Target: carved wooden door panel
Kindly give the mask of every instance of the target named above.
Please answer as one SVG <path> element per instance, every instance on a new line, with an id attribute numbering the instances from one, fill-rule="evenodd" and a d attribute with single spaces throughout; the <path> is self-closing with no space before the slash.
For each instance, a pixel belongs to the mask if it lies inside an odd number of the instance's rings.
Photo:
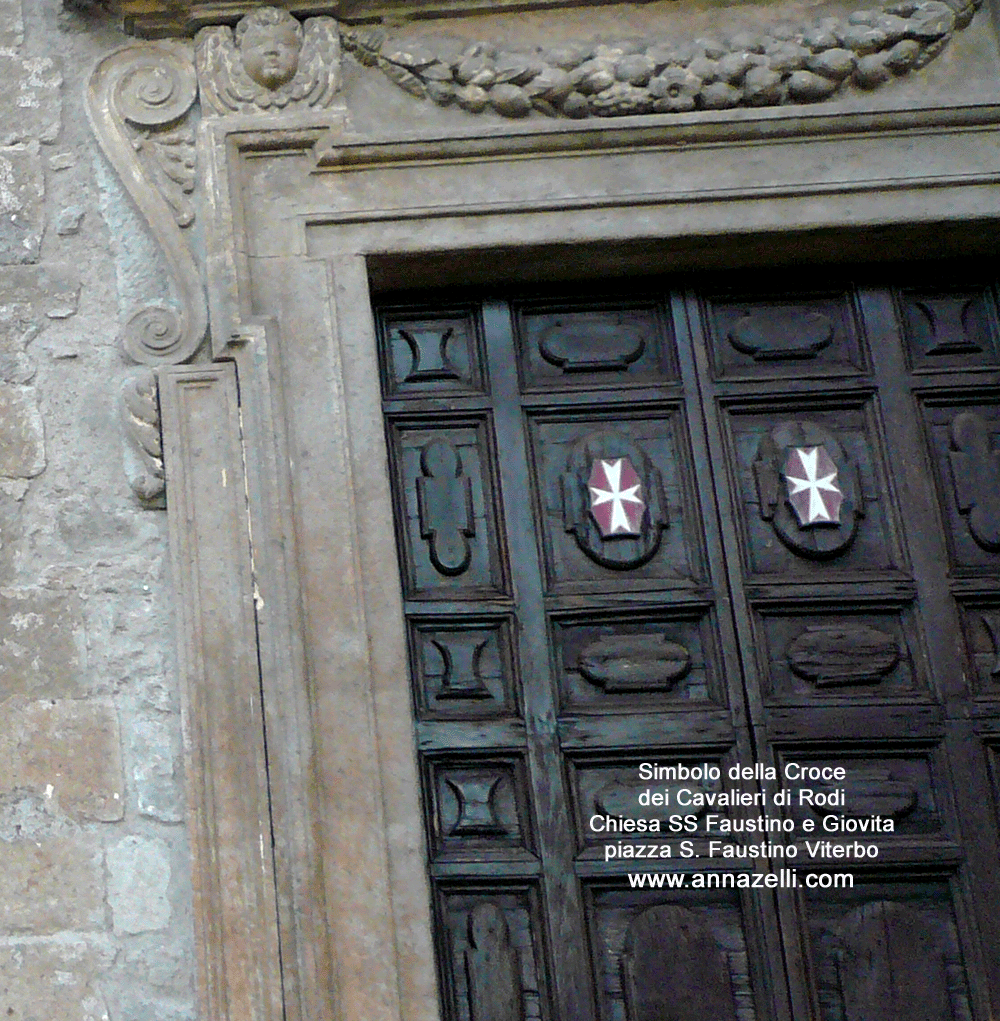
<path id="1" fill-rule="evenodd" d="M 850 1021 L 884 1018 L 986 1019 L 997 964 L 987 956 L 997 916 L 994 770 L 1000 713 L 1000 538 L 996 305 L 992 290 L 828 285 L 795 293 L 713 278 L 682 292 L 659 287 L 485 302 L 457 297 L 388 300 L 378 307 L 383 388 L 410 650 L 444 1015 L 451 1021 L 638 1021 L 787 1018 Z M 849 890 L 648 889 L 630 885 L 626 873 L 646 871 L 635 860 L 604 860 L 615 833 L 595 832 L 590 819 L 655 817 L 637 804 L 641 762 L 729 766 L 756 761 L 782 768 L 787 762 L 848 768 L 846 818 L 893 817 L 895 828 Z M 709 859 L 702 829 L 690 838 L 700 858 L 649 863 L 677 870 L 763 869 L 761 862 Z M 684 833 L 622 834 L 623 841 L 678 845 Z M 834 861 L 798 859 L 809 870 L 830 870 Z M 729 815 L 757 817 L 758 808 L 734 808 Z"/>

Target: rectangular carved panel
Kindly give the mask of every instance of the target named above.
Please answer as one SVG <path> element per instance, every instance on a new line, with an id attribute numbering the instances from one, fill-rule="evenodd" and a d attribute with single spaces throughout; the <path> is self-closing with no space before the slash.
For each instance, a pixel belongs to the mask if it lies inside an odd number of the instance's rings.
<path id="1" fill-rule="evenodd" d="M 821 1021 L 865 1021 L 872 1017 L 885 1021 L 972 1021 L 969 993 L 948 886 L 944 881 L 913 882 L 885 881 L 881 882 L 856 882 L 853 891 L 835 894 L 828 890 L 812 895 L 807 902 L 809 932 Z"/>
<path id="2" fill-rule="evenodd" d="M 813 295 L 796 295 L 793 299 L 753 295 L 718 295 L 705 300 L 704 311 L 711 338 L 714 371 L 718 376 L 781 377 L 812 375 L 818 372 L 859 372 L 865 367 L 850 293 L 819 292 Z"/>
<path id="3" fill-rule="evenodd" d="M 563 389 L 573 387 L 617 387 L 658 378 L 676 378 L 677 373 L 668 311 L 653 301 L 618 303 L 612 306 L 568 301 L 564 303 L 524 303 L 516 306 L 517 341 L 523 383 L 525 387 L 557 386 Z"/>
<path id="4" fill-rule="evenodd" d="M 447 1021 L 555 1021 L 549 1002 L 549 982 L 543 954 L 544 941 L 539 892 L 535 885 L 511 883 L 495 886 L 440 884 L 437 893 L 437 909 L 442 924 L 440 963 Z"/>
<path id="5" fill-rule="evenodd" d="M 936 371 L 961 367 L 974 368 L 997 364 L 1000 351 L 998 346 L 997 309 L 993 288 L 989 284 L 967 285 L 951 288 L 902 289 L 897 294 L 897 303 L 910 361 L 915 370 Z"/>
<path id="6" fill-rule="evenodd" d="M 620 590 L 689 583 L 703 574 L 700 537 L 700 519 L 691 484 L 686 428 L 682 414 L 676 410 L 653 413 L 641 418 L 631 411 L 617 417 L 545 416 L 530 421 L 530 439 L 548 586 L 554 591 Z"/>
<path id="7" fill-rule="evenodd" d="M 499 539 L 493 450 L 486 419 L 457 421 L 448 426 L 395 423 L 390 433 L 392 467 L 397 483 L 397 499 L 401 504 L 398 520 L 402 529 L 407 595 L 425 598 L 472 598 L 506 591 L 506 572 Z"/>
<path id="8" fill-rule="evenodd" d="M 959 605 L 966 650 L 970 663 L 970 679 L 972 689 L 976 694 L 1000 698 L 1000 599 L 979 601 L 970 599 L 961 601 Z"/>
<path id="9" fill-rule="evenodd" d="M 952 563 L 964 572 L 995 578 L 1000 567 L 1000 410 L 995 393 L 984 397 L 981 402 L 960 404 L 927 402 L 924 409 L 940 504 Z"/>
<path id="10" fill-rule="evenodd" d="M 439 310 L 396 308 L 381 309 L 378 315 L 380 357 L 383 389 L 386 397 L 419 397 L 481 393 L 489 389 L 484 364 L 480 318 L 476 307 L 459 307 Z"/>
<path id="11" fill-rule="evenodd" d="M 816 830 L 807 835 L 810 840 L 859 842 L 878 845 L 881 859 L 895 845 L 909 837 L 943 835 L 943 810 L 936 787 L 935 777 L 940 769 L 940 760 L 932 753 L 920 752 L 884 754 L 872 749 L 857 749 L 851 754 L 819 754 L 815 752 L 783 749 L 779 754 L 779 761 L 807 768 L 844 768 L 843 780 L 794 779 L 786 781 L 792 800 L 787 813 L 796 820 L 797 832 L 803 835 L 802 820 L 810 819 Z M 835 794 L 833 805 L 825 800 Z"/>
<path id="12" fill-rule="evenodd" d="M 726 696 L 720 670 L 714 616 L 695 610 L 671 615 L 633 612 L 623 615 L 608 611 L 600 615 L 555 617 L 550 624 L 558 671 L 562 712 L 657 712 L 693 708 L 693 704 L 710 702 L 725 705 Z"/>
<path id="13" fill-rule="evenodd" d="M 511 621 L 506 618 L 425 619 L 412 617 L 409 625 L 415 700 L 420 717 L 475 718 L 518 714 L 520 700 L 515 679 L 516 656 L 512 649 L 513 639 Z"/>
<path id="14" fill-rule="evenodd" d="M 427 807 L 431 844 L 435 854 L 471 861 L 494 858 L 531 857 L 534 844 L 531 798 L 528 790 L 525 764 L 521 756 L 494 754 L 485 756 L 479 751 L 442 758 L 427 758 L 424 764 L 427 775 L 427 788 L 431 795 Z"/>
<path id="15" fill-rule="evenodd" d="M 910 698 L 922 691 L 929 698 L 927 679 L 922 673 L 920 650 L 912 615 L 907 609 L 877 606 L 873 608 L 805 606 L 800 602 L 792 606 L 759 608 L 755 615 L 755 629 L 759 637 L 758 654 L 764 668 L 765 692 L 771 701 L 826 704 L 847 701 L 889 701 L 903 697 Z"/>
<path id="16" fill-rule="evenodd" d="M 747 947 L 738 900 L 692 891 L 665 897 L 662 891 L 652 892 L 594 883 L 585 892 L 595 957 L 602 1021 L 709 1021 L 756 1021 L 756 1014 Z"/>
<path id="17" fill-rule="evenodd" d="M 727 420 L 734 456 L 732 469 L 742 514 L 745 562 L 751 575 L 780 575 L 801 580 L 833 580 L 837 575 L 888 571 L 901 563 L 885 467 L 881 459 L 871 407 L 831 407 L 805 405 L 777 406 L 769 412 L 729 410 Z"/>
<path id="18" fill-rule="evenodd" d="M 707 831 L 702 821 L 706 812 L 705 795 L 716 796 L 728 786 L 725 781 L 726 769 L 732 763 L 714 751 L 700 754 L 663 745 L 640 752 L 633 746 L 627 753 L 605 758 L 573 754 L 568 763 L 580 861 L 600 861 L 604 870 L 625 869 L 642 872 L 648 867 L 639 859 L 620 857 L 607 858 L 604 849 L 606 844 L 667 841 L 674 845 L 671 853 L 675 855 L 677 842 L 682 839 L 692 840 L 699 855 L 703 853 Z M 683 764 L 698 778 L 683 781 L 643 779 L 639 766 L 656 762 L 670 765 Z M 693 815 L 698 819 L 696 830 L 671 832 L 669 817 Z M 699 770 L 707 763 L 720 769 L 720 779 L 700 778 Z M 620 820 L 634 820 L 642 828 L 630 832 L 620 827 Z M 670 858 L 651 862 L 649 867 L 679 864 L 679 859 Z M 644 803 L 646 792 L 670 803 Z M 730 814 L 727 808 L 715 806 L 709 810 L 720 815 Z"/>

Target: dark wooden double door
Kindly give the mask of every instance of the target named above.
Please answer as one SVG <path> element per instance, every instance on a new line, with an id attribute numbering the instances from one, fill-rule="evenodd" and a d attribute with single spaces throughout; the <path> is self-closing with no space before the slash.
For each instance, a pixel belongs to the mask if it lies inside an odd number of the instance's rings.
<path id="1" fill-rule="evenodd" d="M 774 1017 L 830 1021 L 985 1021 L 1000 1012 L 997 799 L 1000 733 L 1000 350 L 994 286 L 958 266 L 847 280 L 821 271 L 570 288 L 488 300 L 456 293 L 389 297 L 377 306 L 383 390 L 408 634 L 443 1010 L 448 1021 L 750 1021 Z M 845 767 L 843 818 L 891 817 L 894 832 L 863 838 L 880 849 L 875 860 L 796 857 L 797 874 L 853 871 L 853 888 L 651 889 L 631 885 L 628 872 L 767 870 L 759 860 L 708 858 L 704 830 L 691 838 L 699 858 L 679 858 L 681 835 L 670 834 L 671 861 L 604 860 L 609 834 L 593 832 L 590 817 L 657 816 L 636 804 L 639 790 L 671 786 L 640 779 L 640 763 L 745 764 Z M 821 820 L 816 811 L 795 805 L 766 814 Z M 818 832 L 834 842 L 858 838 Z"/>

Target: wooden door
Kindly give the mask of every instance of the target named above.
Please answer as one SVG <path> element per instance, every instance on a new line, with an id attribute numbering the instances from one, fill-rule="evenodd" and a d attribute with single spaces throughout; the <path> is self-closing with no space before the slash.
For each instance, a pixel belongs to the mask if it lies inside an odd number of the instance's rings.
<path id="1" fill-rule="evenodd" d="M 997 802 L 991 777 L 1000 729 L 1000 374 L 995 291 L 950 267 L 854 282 L 824 274 L 702 279 L 581 288 L 487 300 L 455 294 L 390 297 L 377 307 L 386 419 L 409 642 L 444 1016 L 451 1021 L 751 1021 L 756 1018 L 985 1020 L 997 994 Z M 681 786 L 707 795 L 731 788 L 730 768 L 752 765 L 845 771 L 843 820 L 892 819 L 872 861 L 807 856 L 800 837 L 802 820 L 828 814 L 807 804 L 773 809 L 774 782 L 742 779 L 737 786 L 754 804 L 722 810 L 727 819 L 790 818 L 797 832 L 765 839 L 800 846 L 785 888 L 695 887 L 694 873 L 765 874 L 783 861 L 709 856 L 709 839 L 758 844 L 761 837 L 712 835 L 699 808 L 695 833 L 669 831 L 672 809 L 639 806 L 639 792 L 672 787 L 646 778 L 651 763 L 721 772 Z M 854 873 L 851 888 L 805 888 L 805 876 L 845 870 Z M 685 888 L 649 888 L 628 877 L 649 871 L 685 875 Z M 611 856 L 619 841 L 672 854 L 650 862 Z M 856 832 L 816 834 L 836 846 L 856 841 Z M 656 835 L 627 829 L 655 817 L 663 828 Z"/>

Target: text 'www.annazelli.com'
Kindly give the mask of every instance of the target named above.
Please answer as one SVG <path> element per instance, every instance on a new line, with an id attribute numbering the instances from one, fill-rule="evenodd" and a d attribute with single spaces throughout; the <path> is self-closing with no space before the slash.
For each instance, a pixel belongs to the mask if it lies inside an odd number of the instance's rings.
<path id="1" fill-rule="evenodd" d="M 790 869 L 781 869 L 772 872 L 762 873 L 738 872 L 680 872 L 628 873 L 630 888 L 670 889 L 790 889 L 796 888 L 819 889 L 852 889 L 854 884 L 854 876 L 849 873 L 808 872 L 804 873 Z"/>

